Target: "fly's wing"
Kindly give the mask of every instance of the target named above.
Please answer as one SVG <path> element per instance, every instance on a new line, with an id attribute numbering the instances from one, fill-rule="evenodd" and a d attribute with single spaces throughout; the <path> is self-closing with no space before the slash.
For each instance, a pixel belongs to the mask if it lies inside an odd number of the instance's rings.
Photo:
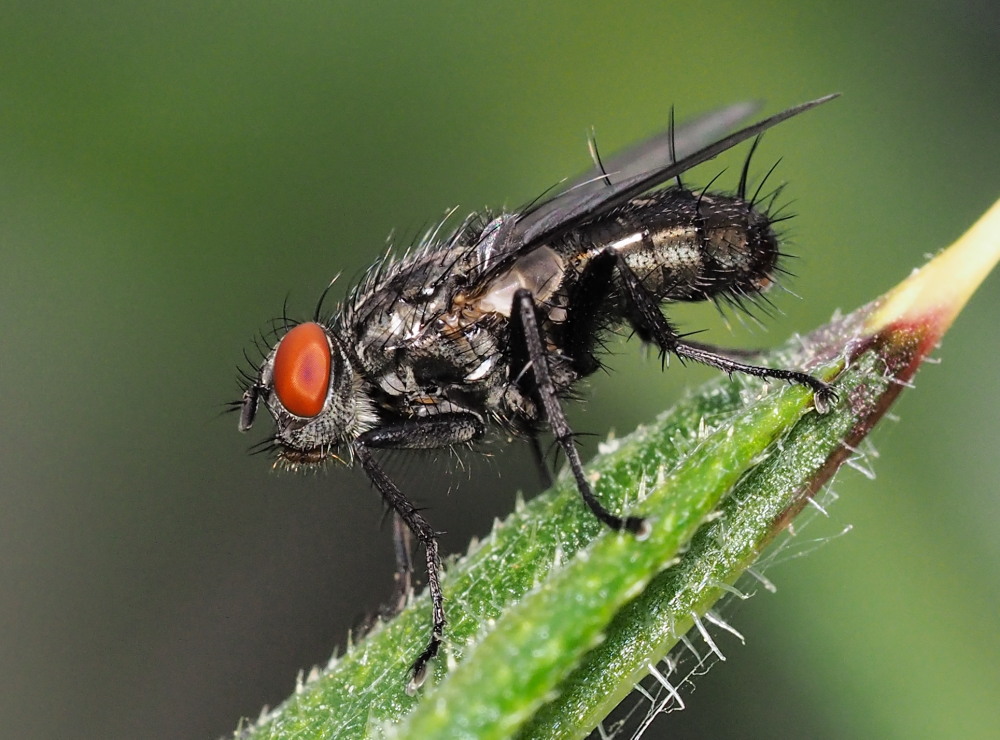
<path id="1" fill-rule="evenodd" d="M 683 159 L 726 134 L 759 110 L 761 104 L 754 102 L 743 102 L 713 111 L 662 132 L 611 157 L 602 161 L 607 178 L 613 183 L 658 169 Z M 559 193 L 539 206 L 536 210 L 549 207 L 571 194 L 575 199 L 608 187 L 603 173 L 592 170 L 561 184 Z"/>
<path id="2" fill-rule="evenodd" d="M 676 160 L 670 154 L 669 131 L 612 159 L 606 166 L 608 177 L 598 176 L 585 179 L 520 214 L 510 244 L 519 252 L 549 239 L 585 221 L 601 215 L 654 187 L 672 179 L 689 169 L 713 158 L 739 143 L 755 136 L 783 121 L 820 105 L 838 96 L 834 94 L 792 107 L 708 145 L 685 154 L 685 149 L 698 146 L 726 120 L 742 120 L 742 106 L 733 106 L 708 115 L 680 128 L 675 132 Z"/>
<path id="3" fill-rule="evenodd" d="M 467 254 L 468 274 L 474 279 L 495 274 L 523 253 L 525 230 L 532 224 L 555 218 L 573 205 L 606 193 L 609 181 L 613 184 L 666 167 L 694 153 L 723 135 L 748 118 L 760 107 L 757 103 L 744 101 L 706 114 L 665 131 L 622 152 L 603 162 L 604 172 L 596 174 L 593 170 L 561 183 L 557 194 L 539 202 L 520 214 L 502 216 L 487 225 Z"/>

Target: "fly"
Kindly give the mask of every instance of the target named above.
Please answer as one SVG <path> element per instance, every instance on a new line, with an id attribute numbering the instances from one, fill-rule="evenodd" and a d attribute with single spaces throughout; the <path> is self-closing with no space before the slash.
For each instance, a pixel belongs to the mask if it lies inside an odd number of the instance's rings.
<path id="1" fill-rule="evenodd" d="M 594 152 L 597 173 L 567 184 L 556 194 L 514 213 L 472 214 L 445 238 L 434 232 L 403 257 L 383 256 L 331 314 L 322 316 L 322 298 L 313 320 L 289 327 L 252 374 L 246 375 L 242 400 L 232 405 L 240 410 L 239 430 L 250 430 L 260 403 L 271 413 L 277 430 L 267 443 L 282 464 L 295 468 L 343 458 L 359 462 L 392 513 L 401 603 L 412 581 L 411 535 L 423 549 L 432 609 L 430 640 L 412 665 L 408 693 L 418 689 L 442 642 L 446 620 L 440 581 L 440 562 L 436 531 L 379 464 L 377 451 L 389 449 L 431 449 L 469 445 L 496 429 L 528 439 L 543 471 L 538 435 L 549 430 L 565 455 L 583 501 L 606 526 L 642 537 L 648 530 L 644 518 L 610 513 L 592 492 L 561 404 L 576 382 L 598 370 L 602 336 L 618 327 L 627 327 L 660 351 L 720 369 L 800 384 L 813 390 L 815 409 L 824 414 L 837 397 L 828 384 L 801 371 L 750 365 L 714 347 L 686 340 L 663 314 L 661 304 L 677 301 L 722 300 L 738 306 L 765 291 L 778 271 L 779 248 L 772 215 L 747 194 L 748 155 L 736 194 L 689 190 L 680 181 L 682 173 L 779 123 L 836 97 L 829 96 L 791 108 L 704 146 L 746 115 L 746 107 L 732 106 L 662 134 L 604 164 Z"/>

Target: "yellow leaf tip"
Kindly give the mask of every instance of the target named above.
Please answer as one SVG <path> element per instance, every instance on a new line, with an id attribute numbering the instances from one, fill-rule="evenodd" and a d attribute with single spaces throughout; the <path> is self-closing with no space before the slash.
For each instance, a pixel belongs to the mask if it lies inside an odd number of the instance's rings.
<path id="1" fill-rule="evenodd" d="M 972 295 L 1000 260 L 1000 201 L 997 201 L 962 237 L 904 280 L 885 295 L 866 322 L 866 330 L 874 334 L 892 325 L 907 324 L 919 324 L 934 332 L 938 338 L 944 333 Z"/>

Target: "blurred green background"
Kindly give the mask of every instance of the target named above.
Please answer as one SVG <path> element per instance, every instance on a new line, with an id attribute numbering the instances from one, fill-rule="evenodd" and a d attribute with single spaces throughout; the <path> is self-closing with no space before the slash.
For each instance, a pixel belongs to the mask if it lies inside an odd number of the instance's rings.
<path id="1" fill-rule="evenodd" d="M 762 328 L 727 327 L 710 306 L 679 312 L 685 329 L 708 328 L 707 340 L 746 346 L 773 344 L 873 297 L 965 230 L 1000 194 L 998 5 L 980 2 L 843 2 L 821 10 L 799 3 L 337 3 L 333 2 L 3 3 L 0 43 L 0 736 L 15 738 L 215 737 L 290 693 L 297 670 L 322 662 L 390 591 L 392 558 L 388 532 L 379 530 L 380 504 L 358 470 L 299 476 L 271 473 L 266 459 L 246 455 L 248 443 L 221 404 L 236 397 L 235 369 L 252 337 L 288 300 L 292 313 L 306 313 L 333 274 L 358 275 L 394 227 L 404 242 L 449 208 L 521 203 L 588 164 L 584 135 L 592 124 L 606 153 L 662 128 L 674 103 L 681 118 L 746 98 L 766 101 L 766 113 L 837 90 L 844 98 L 768 132 L 757 158 L 758 177 L 776 158 L 796 217 L 789 226 L 797 295 L 775 294 L 785 315 Z M 685 712 L 658 719 L 647 737 L 994 737 L 1000 722 L 1000 457 L 997 453 L 1000 281 L 993 275 L 946 338 L 939 356 L 895 409 L 902 422 L 877 430 L 876 481 L 849 470 L 837 478 L 830 521 L 813 520 L 802 541 L 851 533 L 768 573 L 779 591 L 742 605 L 731 621 L 749 638 L 746 648 L 720 639 L 729 660 L 698 681 Z M 392 460 L 454 552 L 512 507 L 514 489 L 537 490 L 524 451 L 495 444 L 492 459 L 472 461 L 470 473 L 445 474 L 442 461 Z M 634 344 L 617 347 L 613 375 L 598 377 L 572 419 L 580 431 L 629 430 L 710 372 L 676 366 L 664 375 Z M 734 187 L 744 150 L 687 178 L 703 183 L 729 164 L 721 182 Z"/>

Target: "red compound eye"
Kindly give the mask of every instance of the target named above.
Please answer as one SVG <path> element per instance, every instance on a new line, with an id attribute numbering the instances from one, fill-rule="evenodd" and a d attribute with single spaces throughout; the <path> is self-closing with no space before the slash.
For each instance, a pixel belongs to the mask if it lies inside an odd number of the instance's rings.
<path id="1" fill-rule="evenodd" d="M 323 409 L 330 380 L 331 356 L 329 343 L 324 330 L 320 325 L 311 322 L 298 325 L 283 337 L 276 352 L 273 368 L 273 387 L 281 403 L 287 411 L 296 416 L 309 418 L 317 416 Z"/>

